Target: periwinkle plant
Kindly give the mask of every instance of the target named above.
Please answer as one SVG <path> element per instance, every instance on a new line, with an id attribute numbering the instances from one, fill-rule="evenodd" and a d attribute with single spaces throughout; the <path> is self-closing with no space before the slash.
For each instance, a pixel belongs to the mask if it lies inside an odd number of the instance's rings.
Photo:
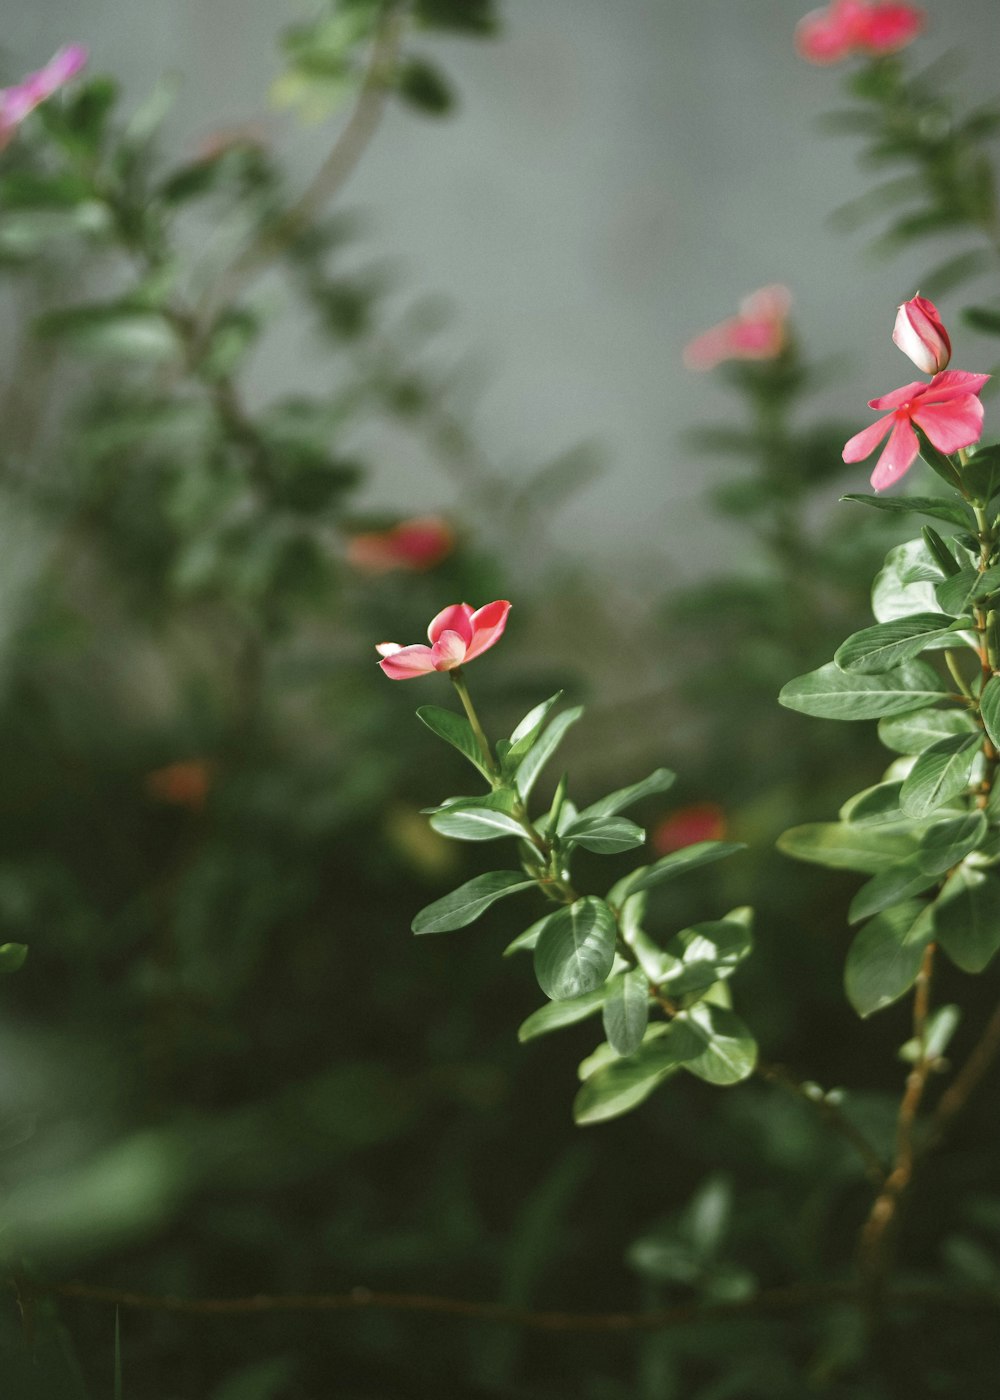
<path id="1" fill-rule="evenodd" d="M 568 730 L 583 715 L 580 706 L 554 713 L 561 691 L 532 708 L 506 740 L 490 744 L 467 689 L 462 666 L 496 644 L 503 632 L 511 604 L 501 600 L 474 611 L 467 603 L 448 606 L 429 624 L 429 646 L 379 645 L 382 669 L 391 679 L 404 680 L 441 670 L 448 673 L 465 713 L 427 705 L 416 712 L 426 726 L 462 753 L 489 788 L 483 795 L 450 797 L 428 811 L 432 828 L 444 836 L 468 843 L 512 838 L 517 844 L 517 866 L 482 873 L 420 911 L 411 925 L 417 935 L 448 932 L 468 926 L 500 899 L 529 891 L 544 901 L 543 913 L 510 943 L 505 952 L 532 951 L 537 982 L 550 1002 L 528 1017 L 518 1032 L 523 1042 L 601 1014 L 606 1039 L 580 1065 L 581 1086 L 574 1103 L 575 1121 L 585 1125 L 618 1116 L 639 1105 L 663 1082 L 682 1069 L 714 1085 L 734 1085 L 753 1073 L 758 1052 L 751 1032 L 731 1008 L 728 980 L 751 951 L 751 910 L 739 907 L 716 919 L 685 927 L 661 944 L 647 928 L 647 894 L 662 884 L 741 849 L 738 843 L 703 840 L 625 873 L 602 895 L 579 892 L 574 882 L 573 856 L 579 850 L 612 857 L 644 845 L 645 831 L 620 813 L 643 798 L 669 789 L 675 776 L 664 768 L 579 810 L 570 797 L 566 775 L 559 780 L 547 811 L 533 816 L 528 807 L 535 785 Z"/>

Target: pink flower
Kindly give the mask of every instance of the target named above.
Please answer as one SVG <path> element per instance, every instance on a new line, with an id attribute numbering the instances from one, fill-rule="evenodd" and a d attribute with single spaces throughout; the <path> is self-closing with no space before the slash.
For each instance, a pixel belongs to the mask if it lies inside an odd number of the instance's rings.
<path id="1" fill-rule="evenodd" d="M 74 44 L 62 47 L 42 69 L 25 77 L 20 83 L 0 91 L 0 151 L 8 144 L 16 129 L 35 108 L 50 97 L 85 66 L 88 58 L 87 50 L 83 46 Z"/>
<path id="2" fill-rule="evenodd" d="M 786 322 L 791 303 L 791 294 L 785 286 L 774 284 L 763 288 L 746 297 L 740 304 L 739 313 L 693 339 L 683 351 L 685 365 L 692 370 L 705 371 L 728 359 L 766 360 L 778 357 L 786 343 Z"/>
<path id="3" fill-rule="evenodd" d="M 420 571 L 432 569 L 452 552 L 455 541 L 454 532 L 445 520 L 435 515 L 402 521 L 385 531 L 359 533 L 350 539 L 347 546 L 347 559 L 354 567 L 369 573 L 378 574 L 398 569 Z"/>
<path id="4" fill-rule="evenodd" d="M 929 384 L 911 383 L 869 402 L 869 408 L 888 411 L 886 416 L 851 438 L 843 449 L 843 460 L 850 463 L 861 461 L 870 455 L 888 432 L 889 440 L 871 476 L 871 485 L 877 492 L 891 486 L 909 469 L 919 452 L 919 443 L 912 424 L 917 424 L 940 452 L 950 454 L 977 442 L 981 436 L 984 411 L 978 395 L 991 376 L 959 371 L 945 371 L 935 375 Z"/>
<path id="5" fill-rule="evenodd" d="M 856 52 L 877 56 L 893 52 L 909 44 L 923 30 L 925 19 L 923 11 L 903 3 L 872 3 L 868 0 L 832 0 L 829 5 L 805 15 L 796 28 L 795 43 L 800 56 L 812 63 L 824 65 L 838 62 Z"/>
<path id="6" fill-rule="evenodd" d="M 899 307 L 892 337 L 894 342 L 924 373 L 934 374 L 946 369 L 951 357 L 951 343 L 936 307 L 930 300 L 918 295 Z"/>
<path id="7" fill-rule="evenodd" d="M 440 612 L 432 621 L 427 631 L 432 646 L 418 644 L 404 647 L 394 643 L 379 644 L 376 649 L 384 659 L 379 664 L 389 679 L 404 680 L 431 672 L 452 670 L 475 658 L 494 645 L 503 633 L 511 604 L 499 599 L 475 611 L 466 603 L 451 605 Z"/>
<path id="8" fill-rule="evenodd" d="M 703 802 L 675 810 L 661 821 L 651 833 L 651 843 L 656 854 L 665 855 L 705 840 L 718 840 L 724 838 L 727 830 L 726 814 L 719 805 L 711 802 Z"/>

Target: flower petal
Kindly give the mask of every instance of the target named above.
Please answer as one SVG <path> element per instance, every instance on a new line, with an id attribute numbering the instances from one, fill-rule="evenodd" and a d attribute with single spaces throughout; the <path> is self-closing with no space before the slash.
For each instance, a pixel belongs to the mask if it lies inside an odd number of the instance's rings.
<path id="1" fill-rule="evenodd" d="M 922 11 L 908 5 L 887 3 L 876 5 L 870 9 L 865 19 L 863 29 L 857 39 L 858 44 L 869 52 L 879 54 L 892 52 L 912 42 L 924 28 L 925 17 Z"/>
<path id="2" fill-rule="evenodd" d="M 435 668 L 433 662 L 431 648 L 422 644 L 416 644 L 411 646 L 403 647 L 389 654 L 384 654 L 384 659 L 378 663 L 383 671 L 390 679 L 403 680 L 432 672 Z M 382 644 L 387 647 L 393 644 Z"/>
<path id="3" fill-rule="evenodd" d="M 876 492 L 886 489 L 900 479 L 913 463 L 919 452 L 919 442 L 909 420 L 905 418 L 897 418 L 891 435 L 871 477 L 871 485 Z"/>
<path id="4" fill-rule="evenodd" d="M 497 600 L 479 609 L 472 615 L 471 622 L 473 633 L 466 657 L 470 661 L 495 644 L 503 634 L 511 605 L 509 601 Z"/>
<path id="5" fill-rule="evenodd" d="M 466 602 L 448 606 L 435 616 L 428 628 L 428 636 L 431 643 L 435 643 L 445 630 L 457 632 L 467 644 L 472 641 L 472 629 L 470 621 L 473 615 L 473 609 Z"/>
<path id="6" fill-rule="evenodd" d="M 446 630 L 437 639 L 431 649 L 432 668 L 439 671 L 447 671 L 460 666 L 467 657 L 468 648 L 464 637 L 454 631 Z"/>
<path id="7" fill-rule="evenodd" d="M 888 415 L 854 436 L 848 441 L 843 450 L 843 461 L 850 463 L 862 461 L 872 453 L 889 431 L 893 423 L 893 415 Z"/>
<path id="8" fill-rule="evenodd" d="M 851 35 L 849 29 L 836 21 L 825 8 L 808 13 L 800 20 L 795 31 L 795 47 L 801 57 L 814 64 L 823 65 L 839 62 L 849 54 L 851 46 Z"/>
<path id="9" fill-rule="evenodd" d="M 913 414 L 913 420 L 925 433 L 935 447 L 941 452 L 952 453 L 979 441 L 982 433 L 984 410 L 981 401 L 972 394 L 944 402 L 923 405 L 918 412 Z"/>
<path id="10" fill-rule="evenodd" d="M 966 394 L 978 394 L 990 379 L 991 375 L 952 370 L 948 370 L 935 375 L 927 387 L 927 401 L 942 402 Z"/>
<path id="11" fill-rule="evenodd" d="M 905 385 L 896 390 L 869 401 L 868 407 L 878 411 L 885 411 L 899 408 L 912 401 L 923 396 L 930 386 L 922 382 L 913 382 Z"/>

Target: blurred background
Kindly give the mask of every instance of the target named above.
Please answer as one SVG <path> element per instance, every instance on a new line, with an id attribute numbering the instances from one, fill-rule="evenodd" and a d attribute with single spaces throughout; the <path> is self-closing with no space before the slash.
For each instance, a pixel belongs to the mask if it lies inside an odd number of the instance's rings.
<path id="1" fill-rule="evenodd" d="M 593 1129 L 574 1128 L 570 1108 L 591 1027 L 519 1046 L 516 1027 L 542 1000 L 525 961 L 498 955 L 538 912 L 505 905 L 462 933 L 413 939 L 413 913 L 498 858 L 436 837 L 421 811 L 469 785 L 460 761 L 413 718 L 415 705 L 453 703 L 440 677 L 395 686 L 375 669 L 375 641 L 413 642 L 447 602 L 513 600 L 509 632 L 469 678 L 494 739 L 558 687 L 588 709 L 559 754 L 580 805 L 665 763 L 680 774 L 674 791 L 637 809 L 653 856 L 707 833 L 748 843 L 748 853 L 674 885 L 653 911 L 663 936 L 742 904 L 757 907 L 757 947 L 735 992 L 768 1060 L 844 1093 L 850 1117 L 889 1152 L 909 1030 L 903 1005 L 860 1024 L 841 988 L 853 876 L 799 867 L 773 850 L 784 827 L 825 818 L 885 767 L 869 726 L 825 725 L 779 709 L 776 691 L 869 621 L 869 581 L 901 534 L 894 517 L 836 501 L 866 487 L 867 467 L 845 471 L 839 449 L 870 418 L 864 402 L 909 376 L 889 338 L 896 304 L 919 289 L 938 297 L 963 367 L 987 371 L 996 359 L 995 4 L 953 0 L 905 56 L 823 70 L 797 58 L 791 38 L 803 5 L 712 0 L 414 0 L 390 101 L 370 82 L 376 0 L 279 8 L 247 1 L 7 0 L 2 82 L 13 82 L 72 39 L 90 47 L 88 72 L 30 116 L 0 156 L 0 265 L 4 356 L 0 504 L 0 943 L 28 947 L 25 965 L 0 979 L 0 1359 L 11 1400 L 385 1400 L 385 1396 L 613 1400 L 787 1400 L 997 1393 L 995 1352 L 978 1316 L 901 1311 L 885 1354 L 872 1358 L 855 1309 L 832 1307 L 633 1336 L 553 1336 L 477 1321 L 378 1311 L 229 1318 L 122 1309 L 65 1285 L 197 1298 L 373 1289 L 593 1312 L 746 1300 L 759 1288 L 845 1279 L 871 1194 L 862 1165 L 802 1099 L 760 1079 L 725 1093 L 680 1075 L 635 1114 Z M 903 1258 L 906 1282 L 958 1290 L 1000 1281 L 997 1130 L 986 1103 L 920 1180 Z M 774 282 L 792 290 L 791 311 L 771 311 L 771 350 L 700 373 L 683 366 L 684 346 Z M 948 971 L 938 993 L 966 1008 L 955 1054 L 967 1051 L 990 1008 L 989 982 Z M 628 862 L 585 857 L 581 887 L 602 891 Z M 312 184 L 333 148 L 335 178 Z"/>

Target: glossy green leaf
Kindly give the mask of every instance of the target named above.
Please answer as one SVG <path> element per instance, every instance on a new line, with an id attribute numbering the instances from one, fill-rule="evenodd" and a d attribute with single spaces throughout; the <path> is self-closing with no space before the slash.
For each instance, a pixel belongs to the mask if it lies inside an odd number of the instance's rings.
<path id="1" fill-rule="evenodd" d="M 835 869 L 843 869 L 872 874 L 885 870 L 916 852 L 916 839 L 908 827 L 882 826 L 873 828 L 842 823 L 812 823 L 788 829 L 777 840 L 778 849 L 793 858 Z"/>
<path id="2" fill-rule="evenodd" d="M 517 952 L 533 950 L 546 923 L 555 916 L 558 911 L 554 910 L 535 922 L 509 943 L 503 952 L 502 956 L 507 957 Z"/>
<path id="3" fill-rule="evenodd" d="M 659 768 L 646 779 L 611 793 L 586 807 L 580 813 L 581 818 L 605 817 L 615 815 L 634 803 L 648 796 L 666 791 L 674 784 L 676 774 L 664 768 Z"/>
<path id="4" fill-rule="evenodd" d="M 569 1000 L 550 1001 L 530 1015 L 519 1027 L 518 1040 L 523 1043 L 579 1022 L 599 1012 L 612 988 L 619 979 L 614 980 L 583 995 Z"/>
<path id="5" fill-rule="evenodd" d="M 731 1085 L 746 1079 L 754 1070 L 757 1058 L 757 1044 L 745 1023 L 732 1011 L 708 1002 L 702 1002 L 678 1015 L 673 1023 L 675 1030 L 671 1040 L 685 1042 L 687 1050 L 682 1061 L 682 1068 L 710 1083 L 721 1086 Z"/>
<path id="6" fill-rule="evenodd" d="M 921 837 L 917 859 L 922 868 L 932 874 L 939 875 L 949 870 L 984 841 L 988 828 L 986 817 L 982 811 L 978 810 L 934 823 Z"/>
<path id="7" fill-rule="evenodd" d="M 961 569 L 935 587 L 935 594 L 939 607 L 945 612 L 956 618 L 968 616 L 974 594 L 979 582 L 979 572 L 970 565 Z"/>
<path id="8" fill-rule="evenodd" d="M 929 440 L 926 435 L 917 425 L 913 424 L 914 430 L 918 439 L 920 455 L 923 460 L 931 469 L 951 486 L 958 486 L 962 479 L 959 469 L 949 456 L 937 449 Z"/>
<path id="9" fill-rule="evenodd" d="M 620 817 L 590 817 L 580 816 L 568 826 L 563 834 L 565 840 L 597 854 L 615 854 L 641 846 L 645 840 L 645 830 L 628 819 Z"/>
<path id="10" fill-rule="evenodd" d="M 512 836 L 526 840 L 525 827 L 511 815 L 508 809 L 511 801 L 511 795 L 501 790 L 478 799 L 454 802 L 434 812 L 430 818 L 430 826 L 440 834 L 457 840 L 482 841 Z"/>
<path id="11" fill-rule="evenodd" d="M 780 703 L 793 710 L 816 717 L 855 721 L 909 712 L 935 704 L 947 690 L 946 684 L 926 662 L 914 659 L 895 670 L 876 675 L 848 673 L 832 662 L 785 685 L 779 696 Z"/>
<path id="12" fill-rule="evenodd" d="M 606 1062 L 595 1068 L 586 1062 L 581 1068 L 584 1081 L 574 1101 L 573 1116 L 578 1125 L 590 1125 L 620 1116 L 641 1104 L 668 1078 L 680 1067 L 683 1054 L 690 1053 L 693 1047 L 690 1040 L 683 1042 L 675 1036 L 676 1022 L 651 1027 L 638 1051 L 626 1057 L 615 1059 L 611 1046 L 607 1047 Z M 588 1058 L 594 1062 L 597 1054 Z"/>
<path id="13" fill-rule="evenodd" d="M 901 781 L 889 781 L 872 786 L 855 795 L 842 805 L 838 814 L 841 821 L 856 825 L 882 825 L 903 823 L 905 819 L 899 805 Z"/>
<path id="14" fill-rule="evenodd" d="M 888 552 L 883 567 L 876 576 L 872 588 L 872 611 L 877 621 L 882 623 L 916 613 L 936 611 L 939 606 L 935 594 L 935 585 L 942 581 L 941 571 L 930 554 L 922 538 L 902 543 Z"/>
<path id="15" fill-rule="evenodd" d="M 608 895 L 609 902 L 616 906 L 630 896 L 744 849 L 744 844 L 718 841 L 703 841 L 689 846 L 663 857 L 652 865 L 641 867 L 624 877 L 614 885 Z"/>
<path id="16" fill-rule="evenodd" d="M 676 960 L 676 966 L 659 980 L 671 998 L 676 999 L 703 993 L 720 981 L 729 978 L 752 950 L 752 911 L 748 906 L 732 910 L 723 920 L 702 922 L 682 931 L 671 939 L 666 951 Z"/>
<path id="17" fill-rule="evenodd" d="M 535 887 L 535 882 L 528 879 L 520 872 L 501 871 L 488 873 L 477 876 L 449 894 L 429 905 L 417 914 L 412 923 L 412 931 L 417 935 L 450 931 L 466 926 L 474 921 L 497 900 L 517 891 Z"/>
<path id="18" fill-rule="evenodd" d="M 971 774 L 980 746 L 980 736 L 973 734 L 951 736 L 938 740 L 920 755 L 903 783 L 900 796 L 902 809 L 911 817 L 922 818 L 965 791 L 969 784 Z"/>
<path id="19" fill-rule="evenodd" d="M 607 1041 L 619 1056 L 632 1055 L 642 1043 L 649 1019 L 649 984 L 641 970 L 632 970 L 613 978 L 607 986 L 603 1009 L 603 1023 Z"/>
<path id="20" fill-rule="evenodd" d="M 610 973 L 614 962 L 617 927 L 615 917 L 603 900 L 588 895 L 560 910 L 547 922 L 538 939 L 534 952 L 535 974 L 542 989 L 552 1000 L 566 1000 L 578 997 L 603 985 Z"/>
<path id="21" fill-rule="evenodd" d="M 454 712 L 437 706 L 430 705 L 417 708 L 416 714 L 423 724 L 463 754 L 485 778 L 490 776 L 469 721 L 465 717 Z"/>
<path id="22" fill-rule="evenodd" d="M 583 707 L 572 707 L 554 718 L 538 737 L 529 751 L 520 762 L 517 774 L 517 786 L 523 798 L 528 797 L 544 766 L 552 756 L 570 727 L 577 722 L 583 713 Z"/>
<path id="23" fill-rule="evenodd" d="M 0 945 L 0 974 L 17 972 L 24 965 L 29 951 L 27 945 L 11 942 Z"/>
<path id="24" fill-rule="evenodd" d="M 551 710 L 561 698 L 564 692 L 560 689 L 552 696 L 532 708 L 517 725 L 510 736 L 511 749 L 508 757 L 520 759 L 540 733 Z"/>
<path id="25" fill-rule="evenodd" d="M 928 873 L 920 864 L 919 853 L 876 875 L 861 888 L 851 902 L 848 913 L 849 923 L 856 923 L 922 893 L 937 882 L 937 875 L 932 872 Z"/>
<path id="26" fill-rule="evenodd" d="M 938 740 L 951 736 L 977 732 L 974 717 L 967 710 L 956 708 L 946 709 L 926 709 L 910 714 L 882 719 L 878 726 L 879 738 L 884 745 L 895 752 L 906 755 L 918 755 Z M 998 689 L 998 721 L 1000 721 L 1000 689 Z"/>
<path id="27" fill-rule="evenodd" d="M 952 961 L 965 972 L 979 973 L 988 965 L 1000 947 L 1000 879 L 995 875 L 966 864 L 960 866 L 948 881 L 932 908 L 932 915 L 934 936 Z"/>
<path id="28" fill-rule="evenodd" d="M 988 506 L 1000 489 L 1000 450 L 996 444 L 989 445 L 976 445 L 968 451 L 966 465 L 961 469 L 963 482 L 972 495 L 974 500 L 982 507 Z"/>
<path id="29" fill-rule="evenodd" d="M 845 965 L 845 988 L 848 999 L 859 1015 L 864 1018 L 895 1001 L 912 987 L 920 970 L 926 946 L 934 938 L 934 928 L 927 914 L 928 906 L 917 901 L 909 901 L 882 912 L 859 931 L 852 942 Z"/>
<path id="30" fill-rule="evenodd" d="M 972 514 L 959 498 L 948 499 L 941 497 L 868 495 L 851 493 L 841 498 L 846 501 L 861 503 L 882 511 L 901 515 L 916 513 L 937 518 L 963 528 L 969 528 L 975 523 Z"/>
<path id="31" fill-rule="evenodd" d="M 1000 748 L 1000 677 L 992 676 L 987 682 L 979 698 L 979 708 L 982 722 L 988 736 L 995 747 Z"/>
<path id="32" fill-rule="evenodd" d="M 919 654 L 930 641 L 950 634 L 954 626 L 953 618 L 943 613 L 918 613 L 864 629 L 850 637 L 839 647 L 835 655 L 835 663 L 844 671 L 866 674 L 886 672 Z"/>
<path id="33" fill-rule="evenodd" d="M 962 567 L 952 550 L 939 533 L 932 526 L 922 526 L 921 535 L 931 555 L 939 567 L 944 577 L 949 579 L 960 573 Z"/>

